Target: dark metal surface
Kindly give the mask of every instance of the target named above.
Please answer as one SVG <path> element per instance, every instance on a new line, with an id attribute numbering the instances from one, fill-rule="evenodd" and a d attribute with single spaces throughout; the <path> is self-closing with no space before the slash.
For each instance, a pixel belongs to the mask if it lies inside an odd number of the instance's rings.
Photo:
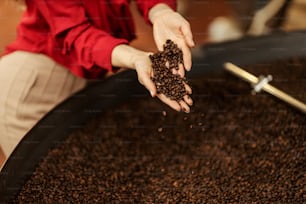
<path id="1" fill-rule="evenodd" d="M 23 139 L 7 161 L 0 174 L 0 203 L 6 203 L 13 198 L 14 198 L 29 176 L 31 176 L 37 165 L 50 149 L 65 140 L 69 133 L 83 127 L 88 121 L 101 114 L 108 109 L 113 107 L 117 104 L 125 101 L 132 97 L 137 97 L 149 95 L 145 89 L 138 83 L 135 72 L 131 71 L 119 73 L 116 77 L 111 77 L 103 81 L 95 83 L 84 90 L 76 94 L 59 105 L 44 117 Z"/>
<path id="2" fill-rule="evenodd" d="M 231 62 L 234 64 L 242 66 L 262 62 L 287 58 L 294 57 L 306 56 L 306 33 L 305 29 L 300 31 L 290 32 L 289 33 L 283 32 L 276 33 L 259 37 L 246 37 L 240 40 L 232 41 L 216 44 L 210 44 L 204 45 L 199 48 L 193 50 L 193 66 L 192 71 L 187 75 L 192 76 L 200 76 L 210 71 L 222 71 L 224 62 Z"/>

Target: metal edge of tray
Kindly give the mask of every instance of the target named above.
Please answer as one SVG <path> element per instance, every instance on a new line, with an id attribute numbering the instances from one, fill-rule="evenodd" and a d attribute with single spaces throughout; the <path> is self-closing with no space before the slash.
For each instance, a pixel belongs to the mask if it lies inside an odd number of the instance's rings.
<path id="1" fill-rule="evenodd" d="M 223 70 L 223 63 L 230 62 L 239 66 L 274 60 L 279 60 L 292 57 L 297 57 L 306 56 L 306 30 L 297 30 L 299 31 L 283 32 L 279 31 L 272 34 L 255 37 L 248 36 L 238 40 L 234 40 L 221 43 L 212 43 L 203 45 L 198 47 L 193 50 L 193 66 L 192 70 L 188 75 L 193 77 L 202 75 L 209 71 L 218 71 Z"/>

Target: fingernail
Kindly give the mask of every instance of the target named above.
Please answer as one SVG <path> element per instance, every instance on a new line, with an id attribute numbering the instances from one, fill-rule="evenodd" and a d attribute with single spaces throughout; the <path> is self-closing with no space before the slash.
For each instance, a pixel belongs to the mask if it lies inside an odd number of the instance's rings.
<path id="1" fill-rule="evenodd" d="M 182 107 L 183 112 L 188 113 L 190 113 L 185 109 L 187 108 Z"/>
<path id="2" fill-rule="evenodd" d="M 154 97 L 154 95 L 153 91 L 150 91 L 151 96 Z"/>
<path id="3" fill-rule="evenodd" d="M 189 105 L 193 105 L 193 100 L 188 96 L 187 95 L 187 100 L 189 100 Z"/>

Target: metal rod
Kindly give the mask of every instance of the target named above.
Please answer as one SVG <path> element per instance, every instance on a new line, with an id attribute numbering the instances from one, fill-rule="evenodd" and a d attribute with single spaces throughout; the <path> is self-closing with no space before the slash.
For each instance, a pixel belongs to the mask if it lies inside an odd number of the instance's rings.
<path id="1" fill-rule="evenodd" d="M 306 114 L 306 105 L 302 102 L 296 99 L 282 91 L 267 83 L 263 85 L 262 89 L 267 92 L 280 99 L 288 103 L 301 111 Z M 225 63 L 224 66 L 226 70 L 230 72 L 244 80 L 251 83 L 253 85 L 257 84 L 259 81 L 259 79 L 255 76 L 251 74 L 237 66 L 231 63 Z"/>

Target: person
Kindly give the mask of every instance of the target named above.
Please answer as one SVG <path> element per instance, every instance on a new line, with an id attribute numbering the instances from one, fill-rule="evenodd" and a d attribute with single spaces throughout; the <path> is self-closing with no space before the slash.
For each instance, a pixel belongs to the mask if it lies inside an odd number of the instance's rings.
<path id="1" fill-rule="evenodd" d="M 192 99 L 186 95 L 180 102 L 173 101 L 162 94 L 157 94 L 155 86 L 151 79 L 152 69 L 149 57 L 151 53 L 137 49 L 129 45 L 135 37 L 135 30 L 131 12 L 129 8 L 130 0 L 92 0 L 88 1 L 82 0 L 25 0 L 26 8 L 17 29 L 17 36 L 14 42 L 8 45 L 0 61 L 0 145 L 7 159 L 26 133 L 47 113 L 58 104 L 86 86 L 91 79 L 100 79 L 118 72 L 123 69 L 132 69 L 136 71 L 140 83 L 151 93 L 152 97 L 157 97 L 163 102 L 175 110 L 189 112 L 192 104 Z M 153 26 L 153 34 L 156 45 L 159 50 L 163 50 L 163 44 L 169 39 L 176 43 L 183 52 L 183 66 L 176 72 L 183 77 L 186 70 L 190 70 L 192 65 L 190 50 L 194 43 L 190 25 L 186 19 L 176 12 L 176 2 L 172 0 L 136 0 L 137 6 L 145 21 Z M 190 86 L 186 85 L 187 90 L 191 92 Z"/>

